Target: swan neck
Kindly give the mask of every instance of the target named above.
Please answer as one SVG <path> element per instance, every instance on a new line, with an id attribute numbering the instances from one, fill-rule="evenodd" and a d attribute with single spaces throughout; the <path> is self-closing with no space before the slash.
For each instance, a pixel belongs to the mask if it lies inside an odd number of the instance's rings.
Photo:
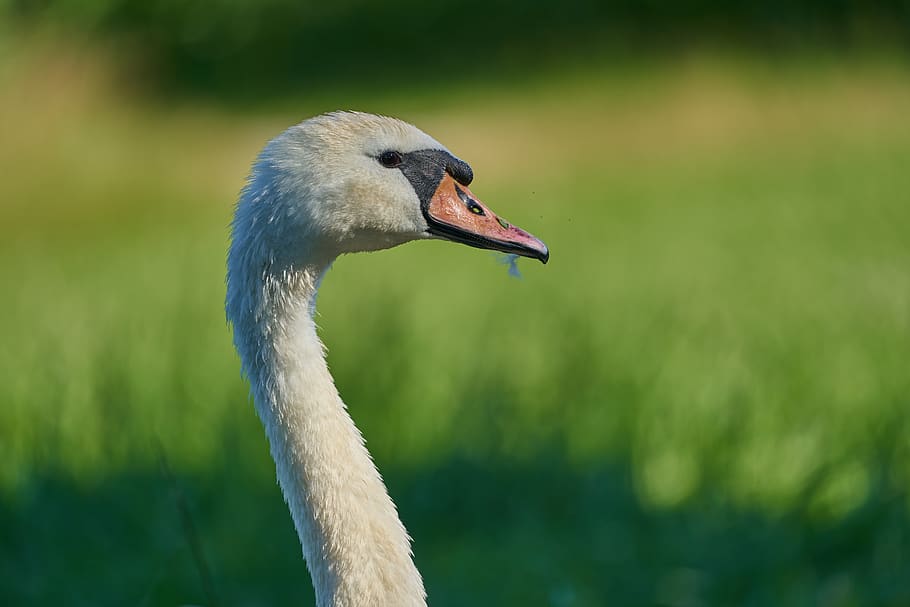
<path id="1" fill-rule="evenodd" d="M 359 607 L 387 605 L 425 607 L 425 594 L 421 578 L 413 562 L 408 536 L 360 434 L 339 395 L 330 375 L 313 318 L 318 287 L 330 263 L 317 263 L 284 270 L 276 275 L 265 277 L 252 320 L 256 326 L 244 347 L 237 343 L 253 388 L 256 409 L 266 429 L 279 481 L 298 533 L 320 607 Z"/>

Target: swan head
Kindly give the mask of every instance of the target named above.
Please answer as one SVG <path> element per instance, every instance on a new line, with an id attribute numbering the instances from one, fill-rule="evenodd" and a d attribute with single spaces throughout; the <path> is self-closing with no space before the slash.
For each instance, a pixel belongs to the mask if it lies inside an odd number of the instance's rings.
<path id="1" fill-rule="evenodd" d="M 471 193 L 472 168 L 431 137 L 408 123 L 392 118 L 356 112 L 333 112 L 306 120 L 273 139 L 260 154 L 238 204 L 234 225 L 234 247 L 267 251 L 271 263 L 282 259 L 288 263 L 321 256 L 329 261 L 340 254 L 388 248 L 412 240 L 432 238 L 444 239 L 476 247 L 534 258 L 546 263 L 550 255 L 544 242 L 499 217 Z"/>

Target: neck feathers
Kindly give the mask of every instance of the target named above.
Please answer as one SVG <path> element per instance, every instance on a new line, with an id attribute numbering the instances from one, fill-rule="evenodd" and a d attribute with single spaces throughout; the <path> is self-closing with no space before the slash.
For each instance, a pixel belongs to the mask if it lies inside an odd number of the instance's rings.
<path id="1" fill-rule="evenodd" d="M 276 269 L 264 259 L 262 264 L 244 264 L 251 272 L 237 272 L 233 248 L 229 260 L 227 315 L 234 325 L 234 340 L 250 382 L 258 414 L 265 427 L 283 495 L 288 503 L 316 592 L 318 607 L 426 606 L 423 583 L 411 557 L 409 539 L 362 438 L 340 398 L 326 364 L 313 319 L 316 291 L 329 262 Z"/>

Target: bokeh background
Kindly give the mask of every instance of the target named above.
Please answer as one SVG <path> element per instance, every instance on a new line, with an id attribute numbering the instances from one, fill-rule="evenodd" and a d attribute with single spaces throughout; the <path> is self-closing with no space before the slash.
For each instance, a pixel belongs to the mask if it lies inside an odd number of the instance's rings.
<path id="1" fill-rule="evenodd" d="M 305 117 L 339 107 L 392 114 L 417 124 L 474 165 L 477 194 L 501 214 L 545 239 L 553 252 L 549 266 L 522 262 L 519 280 L 493 254 L 433 241 L 339 260 L 321 289 L 319 322 L 331 367 L 409 528 L 432 605 L 910 606 L 910 4 L 906 0 L 654 1 L 400 2 L 253 0 L 2 0 L 0 8 L 0 603 L 6 605 L 312 605 L 311 585 L 223 316 L 224 260 L 232 205 L 254 155 L 270 137 Z M 451 309 L 444 326 L 425 310 Z"/>

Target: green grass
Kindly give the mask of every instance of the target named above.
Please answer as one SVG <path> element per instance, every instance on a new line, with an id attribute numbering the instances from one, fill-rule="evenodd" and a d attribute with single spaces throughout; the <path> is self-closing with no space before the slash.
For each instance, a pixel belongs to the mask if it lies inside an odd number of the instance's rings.
<path id="1" fill-rule="evenodd" d="M 727 605 L 902 605 L 910 601 L 910 372 L 910 89 L 904 70 L 879 64 L 803 67 L 778 74 L 749 65 L 725 66 L 702 62 L 631 78 L 593 69 L 566 77 L 549 76 L 511 90 L 449 92 L 417 99 L 362 97 L 362 107 L 406 114 L 475 165 L 475 193 L 504 216 L 545 239 L 553 252 L 549 266 L 521 262 L 522 280 L 512 280 L 494 255 L 438 242 L 338 260 L 323 286 L 319 321 L 337 382 L 402 510 L 433 605 Z M 32 62 L 16 57 L 1 74 L 0 121 L 11 134 L 0 153 L 3 175 L 0 323 L 0 586 L 8 604 L 174 604 L 206 602 L 175 504 L 175 488 L 159 470 L 163 452 L 191 506 L 222 605 L 306 604 L 312 593 L 258 421 L 248 400 L 223 314 L 223 264 L 231 205 L 248 163 L 265 138 L 318 107 L 245 116 L 203 108 L 142 108 L 113 96 L 89 60 L 61 84 L 53 56 Z M 45 91 L 55 85 L 70 93 L 65 104 Z"/>

